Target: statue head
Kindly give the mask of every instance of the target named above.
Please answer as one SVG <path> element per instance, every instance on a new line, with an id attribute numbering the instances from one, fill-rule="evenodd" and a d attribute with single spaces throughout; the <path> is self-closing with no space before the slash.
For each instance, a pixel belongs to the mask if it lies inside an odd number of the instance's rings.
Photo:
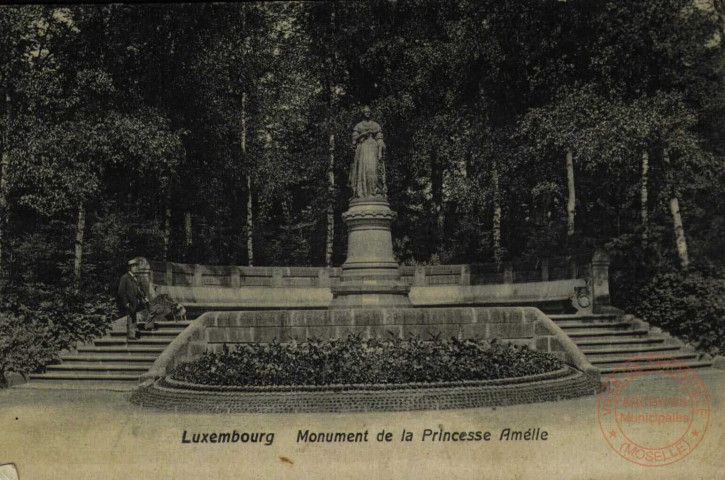
<path id="1" fill-rule="evenodd" d="M 371 110 L 369 106 L 368 105 L 364 105 L 362 108 L 362 112 L 365 119 L 370 119 L 371 115 Z"/>

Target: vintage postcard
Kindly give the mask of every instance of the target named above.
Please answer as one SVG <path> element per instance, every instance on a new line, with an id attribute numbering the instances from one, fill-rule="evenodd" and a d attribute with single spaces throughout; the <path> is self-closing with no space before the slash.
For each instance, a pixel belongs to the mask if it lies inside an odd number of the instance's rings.
<path id="1" fill-rule="evenodd" d="M 362 0 L 353 2 L 143 3 L 1 5 L 0 11 L 0 479 L 117 478 L 633 479 L 725 479 L 725 168 L 725 4 L 719 0 L 540 0 Z"/>

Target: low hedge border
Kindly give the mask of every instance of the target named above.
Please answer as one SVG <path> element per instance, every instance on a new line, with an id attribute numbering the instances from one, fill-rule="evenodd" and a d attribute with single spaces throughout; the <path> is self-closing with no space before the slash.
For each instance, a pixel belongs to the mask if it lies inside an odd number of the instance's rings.
<path id="1" fill-rule="evenodd" d="M 459 409 L 509 405 L 555 401 L 591 395 L 599 391 L 600 385 L 582 372 L 571 367 L 540 375 L 488 381 L 472 382 L 447 382 L 443 384 L 301 386 L 287 387 L 255 387 L 254 391 L 246 387 L 227 387 L 219 388 L 161 379 L 147 386 L 140 387 L 131 395 L 131 402 L 141 406 L 181 412 L 210 413 L 340 413 Z"/>

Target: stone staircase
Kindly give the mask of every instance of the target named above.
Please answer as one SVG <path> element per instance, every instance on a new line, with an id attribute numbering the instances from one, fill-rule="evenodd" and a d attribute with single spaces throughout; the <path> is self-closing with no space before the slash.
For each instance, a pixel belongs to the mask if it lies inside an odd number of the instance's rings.
<path id="1" fill-rule="evenodd" d="M 603 377 L 613 372 L 624 362 L 634 357 L 655 354 L 677 359 L 692 368 L 706 368 L 714 365 L 710 355 L 699 352 L 658 328 L 649 326 L 649 324 L 630 315 L 612 313 L 614 314 L 591 314 L 587 315 L 549 314 L 550 318 L 564 331 L 581 350 L 593 366 L 599 368 Z M 641 364 L 641 370 L 653 370 L 657 368 Z"/>
<path id="2" fill-rule="evenodd" d="M 79 346 L 75 351 L 61 354 L 61 363 L 47 366 L 44 373 L 31 374 L 25 388 L 106 388 L 128 390 L 135 388 L 141 375 L 147 371 L 161 353 L 204 309 L 191 307 L 187 311 L 188 320 L 179 322 L 173 321 L 157 322 L 159 329 L 152 332 L 142 331 L 140 340 L 126 340 L 125 320 L 118 320 L 109 334 L 96 340 L 92 344 Z M 603 377 L 615 371 L 618 366 L 633 357 L 650 354 L 664 355 L 678 360 L 695 369 L 711 367 L 714 363 L 709 355 L 696 351 L 663 331 L 629 315 L 621 314 L 569 314 L 549 313 L 549 317 L 567 334 L 586 356 L 591 364 L 600 369 Z M 642 370 L 654 368 L 643 365 Z"/>
<path id="3" fill-rule="evenodd" d="M 140 376 L 148 370 L 159 355 L 191 322 L 191 320 L 179 322 L 171 321 L 157 322 L 159 329 L 155 331 L 142 331 L 140 340 L 126 340 L 125 319 L 116 322 L 111 332 L 105 336 L 95 340 L 92 344 L 79 346 L 75 351 L 61 354 L 61 363 L 47 366 L 44 373 L 31 374 L 27 386 L 40 388 L 57 386 L 82 388 L 87 387 L 111 387 L 123 389 L 130 389 L 137 386 Z"/>

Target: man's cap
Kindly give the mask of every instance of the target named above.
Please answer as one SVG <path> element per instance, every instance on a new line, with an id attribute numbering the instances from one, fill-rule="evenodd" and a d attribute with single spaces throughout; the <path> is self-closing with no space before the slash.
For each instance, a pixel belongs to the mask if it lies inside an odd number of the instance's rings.
<path id="1" fill-rule="evenodd" d="M 135 265 L 140 263 L 140 261 L 136 258 L 135 258 L 128 261 L 128 266 L 130 266 Z"/>

